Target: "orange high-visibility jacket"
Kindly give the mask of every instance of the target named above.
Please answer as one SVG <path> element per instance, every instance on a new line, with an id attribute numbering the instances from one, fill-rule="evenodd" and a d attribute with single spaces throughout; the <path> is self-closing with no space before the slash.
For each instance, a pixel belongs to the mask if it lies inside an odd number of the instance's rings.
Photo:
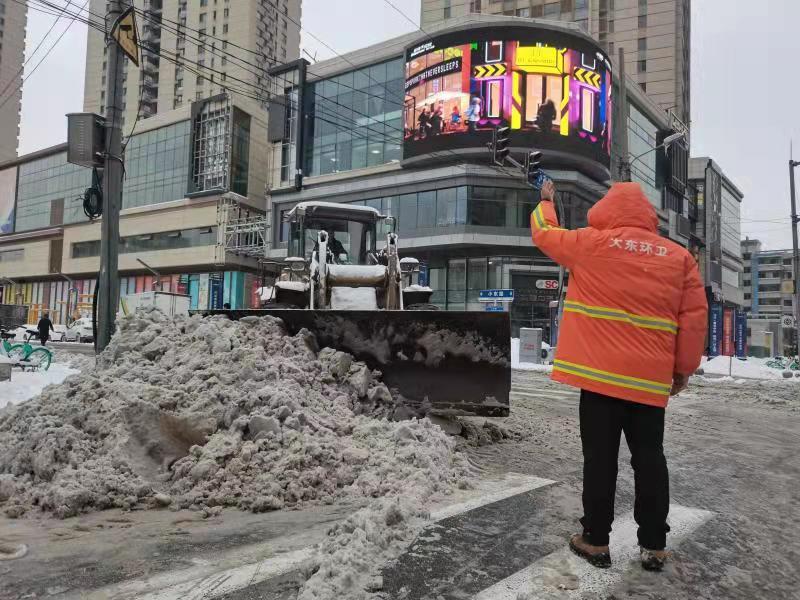
<path id="1" fill-rule="evenodd" d="M 553 379 L 583 389 L 635 402 L 662 407 L 667 405 L 674 373 L 691 375 L 699 366 L 704 346 L 708 309 L 703 284 L 694 259 L 686 249 L 658 235 L 658 216 L 637 183 L 618 183 L 588 213 L 589 227 L 571 231 L 560 228 L 552 201 L 542 201 L 531 215 L 533 242 L 549 257 L 570 270 L 569 284 L 554 362 Z"/>

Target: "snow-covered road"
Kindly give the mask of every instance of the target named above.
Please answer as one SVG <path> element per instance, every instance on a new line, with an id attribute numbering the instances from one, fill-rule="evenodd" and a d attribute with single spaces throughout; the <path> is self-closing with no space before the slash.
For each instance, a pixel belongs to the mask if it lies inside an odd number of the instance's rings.
<path id="1" fill-rule="evenodd" d="M 512 384 L 512 415 L 504 422 L 520 439 L 466 449 L 488 483 L 511 473 L 554 481 L 553 485 L 532 485 L 517 495 L 502 495 L 468 505 L 428 528 L 399 560 L 383 571 L 382 589 L 368 597 L 378 599 L 536 598 L 607 597 L 630 600 L 777 599 L 796 597 L 800 548 L 789 524 L 800 521 L 800 506 L 794 501 L 799 462 L 800 395 L 795 381 L 743 381 L 693 377 L 689 391 L 672 401 L 668 411 L 666 443 L 674 507 L 671 515 L 673 560 L 664 574 L 643 573 L 636 563 L 631 517 L 633 482 L 626 445 L 621 447 L 614 568 L 600 577 L 564 552 L 566 538 L 576 530 L 580 506 L 581 453 L 577 427 L 577 391 L 551 382 L 543 374 L 516 371 Z M 260 572 L 309 548 L 324 537 L 328 525 L 348 515 L 346 506 L 335 505 L 303 511 L 279 511 L 258 515 L 231 510 L 206 520 L 192 511 L 103 512 L 63 521 L 0 520 L 0 532 L 18 540 L 32 540 L 30 554 L 3 575 L 8 598 L 59 591 L 68 598 L 110 598 L 123 588 L 144 582 L 149 593 L 164 589 L 164 597 L 182 581 L 204 581 L 189 598 L 236 600 L 289 600 L 295 598 L 302 575 L 296 571 L 275 577 Z M 244 588 L 237 584 L 231 574 L 244 577 Z M 247 571 L 256 562 L 261 569 Z"/>

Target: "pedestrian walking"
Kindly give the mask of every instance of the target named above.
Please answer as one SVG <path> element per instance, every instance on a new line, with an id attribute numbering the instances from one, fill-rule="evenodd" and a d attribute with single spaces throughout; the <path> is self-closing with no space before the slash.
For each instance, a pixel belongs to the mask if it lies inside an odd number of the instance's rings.
<path id="1" fill-rule="evenodd" d="M 54 331 L 53 325 L 49 317 L 49 313 L 44 313 L 42 317 L 39 321 L 37 325 L 38 332 L 41 345 L 45 346 L 49 338 L 50 331 Z"/>
<path id="2" fill-rule="evenodd" d="M 634 518 L 637 523 L 641 563 L 646 570 L 661 570 L 665 562 L 669 493 L 668 470 L 663 448 L 665 410 L 669 398 L 686 388 L 689 377 L 700 364 L 707 324 L 707 302 L 695 260 L 686 249 L 658 235 L 657 214 L 637 183 L 618 183 L 588 212 L 588 227 L 571 231 L 560 228 L 554 207 L 555 185 L 547 181 L 541 192 L 541 201 L 531 216 L 533 241 L 545 254 L 571 271 L 553 369 L 552 379 L 581 389 L 579 416 L 584 465 L 582 533 L 571 536 L 569 548 L 596 567 L 610 567 L 609 535 L 614 517 L 618 453 L 622 431 L 630 448 L 635 485 Z"/>

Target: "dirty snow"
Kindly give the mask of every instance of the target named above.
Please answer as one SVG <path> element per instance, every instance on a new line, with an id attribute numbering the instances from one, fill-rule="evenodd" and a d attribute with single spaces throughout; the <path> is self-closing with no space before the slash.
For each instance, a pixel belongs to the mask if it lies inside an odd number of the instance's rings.
<path id="1" fill-rule="evenodd" d="M 276 281 L 275 287 L 291 291 L 304 292 L 309 289 L 309 284 L 305 282 L 299 281 Z"/>
<path id="2" fill-rule="evenodd" d="M 783 370 L 766 366 L 767 359 L 751 357 L 744 361 L 734 357 L 722 356 L 717 356 L 710 360 L 704 356 L 700 366 L 706 375 L 720 375 L 729 376 L 735 378 L 759 379 L 768 380 L 772 379 L 779 380 L 783 380 Z"/>
<path id="3" fill-rule="evenodd" d="M 404 292 L 430 292 L 434 291 L 430 287 L 417 284 L 413 284 L 408 286 L 403 289 Z"/>
<path id="4" fill-rule="evenodd" d="M 47 389 L 38 397 L 0 412 L 0 508 L 9 518 L 44 512 L 63 518 L 104 508 L 187 508 L 212 516 L 227 506 L 257 512 L 314 503 L 327 503 L 373 497 L 372 503 L 332 530 L 300 598 L 365 597 L 379 585 L 380 558 L 392 558 L 414 538 L 429 500 L 469 486 L 474 474 L 463 454 L 457 451 L 457 441 L 427 419 L 395 420 L 408 416 L 409 409 L 398 404 L 373 372 L 347 354 L 325 348 L 317 354 L 307 332 L 289 337 L 278 318 L 250 317 L 234 322 L 222 317 L 178 316 L 170 318 L 155 310 L 144 310 L 120 320 L 118 332 L 100 359 L 100 369 L 91 368 Z"/>

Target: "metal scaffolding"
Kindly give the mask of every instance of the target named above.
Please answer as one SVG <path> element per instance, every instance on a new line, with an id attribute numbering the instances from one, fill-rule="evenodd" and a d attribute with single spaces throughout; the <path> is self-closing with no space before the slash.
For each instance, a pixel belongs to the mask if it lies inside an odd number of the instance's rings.
<path id="1" fill-rule="evenodd" d="M 225 265 L 225 257 L 227 253 L 239 256 L 243 256 L 265 260 L 268 247 L 268 216 L 257 212 L 243 204 L 235 193 L 227 193 L 219 201 L 217 207 L 218 238 L 217 243 L 216 262 L 218 266 Z"/>

